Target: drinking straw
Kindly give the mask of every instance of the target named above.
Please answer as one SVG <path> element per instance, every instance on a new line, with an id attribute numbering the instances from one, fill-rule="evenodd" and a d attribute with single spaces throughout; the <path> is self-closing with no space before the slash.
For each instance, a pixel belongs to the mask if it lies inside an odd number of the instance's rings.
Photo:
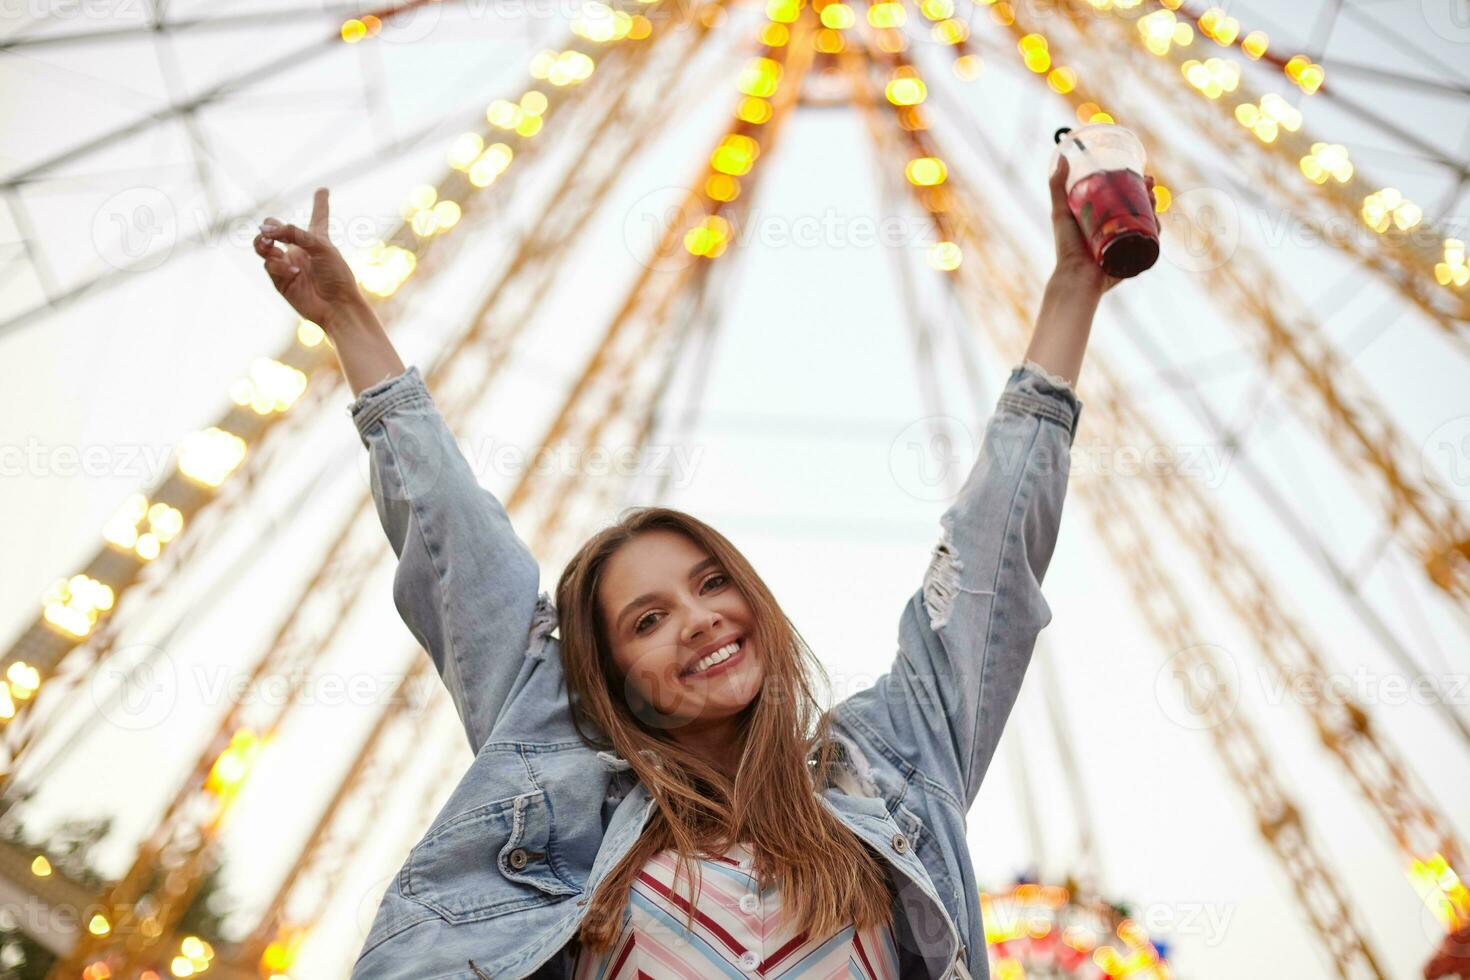
<path id="1" fill-rule="evenodd" d="M 1057 129 L 1054 135 L 1054 142 L 1059 144 L 1063 135 L 1072 131 L 1072 127 L 1064 126 Z M 1091 159 L 1088 151 L 1085 145 L 1080 138 L 1074 138 L 1075 146 Z"/>

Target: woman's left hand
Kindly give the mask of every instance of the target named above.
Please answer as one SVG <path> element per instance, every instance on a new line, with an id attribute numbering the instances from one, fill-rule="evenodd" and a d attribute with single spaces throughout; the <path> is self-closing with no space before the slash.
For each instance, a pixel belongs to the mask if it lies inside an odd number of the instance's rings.
<path id="1" fill-rule="evenodd" d="M 1051 208 L 1056 248 L 1056 267 L 1052 279 L 1068 282 L 1099 297 L 1122 280 L 1106 274 L 1092 256 L 1079 225 L 1071 211 L 1066 198 L 1066 180 L 1070 163 L 1064 155 L 1050 178 Z M 1151 204 L 1157 207 L 1154 191 L 1154 177 L 1148 174 L 1145 178 Z"/>

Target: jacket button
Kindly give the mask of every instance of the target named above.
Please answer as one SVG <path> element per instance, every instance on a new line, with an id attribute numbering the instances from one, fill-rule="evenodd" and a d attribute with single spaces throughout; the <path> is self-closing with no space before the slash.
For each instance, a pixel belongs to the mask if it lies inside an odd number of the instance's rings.
<path id="1" fill-rule="evenodd" d="M 511 852 L 508 858 L 508 862 L 512 868 L 519 870 L 525 867 L 527 860 L 527 855 L 525 850 L 521 848 L 517 848 Z"/>
<path id="2" fill-rule="evenodd" d="M 891 843 L 895 851 L 901 854 L 906 852 L 908 848 L 908 841 L 902 833 L 898 833 L 893 836 Z"/>
<path id="3" fill-rule="evenodd" d="M 748 893 L 741 896 L 739 903 L 739 907 L 743 912 L 752 914 L 758 911 L 760 904 L 759 898 L 753 894 Z"/>
<path id="4" fill-rule="evenodd" d="M 759 964 L 759 959 L 755 953 L 750 951 L 746 951 L 740 955 L 739 960 L 740 966 L 744 969 L 749 971 L 757 968 Z"/>

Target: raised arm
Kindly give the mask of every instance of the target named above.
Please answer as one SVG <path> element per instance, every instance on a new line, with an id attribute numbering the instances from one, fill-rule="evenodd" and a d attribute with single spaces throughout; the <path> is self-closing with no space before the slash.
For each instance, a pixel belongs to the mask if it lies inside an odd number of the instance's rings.
<path id="1" fill-rule="evenodd" d="M 1025 362 L 1012 371 L 985 430 L 979 455 L 956 499 L 940 517 L 941 533 L 922 584 L 908 600 L 900 619 L 898 653 L 890 671 L 834 708 L 832 717 L 881 754 L 906 760 L 953 800 L 963 816 L 972 805 L 1020 689 L 1039 632 L 1052 618 L 1040 588 L 1057 540 L 1069 474 L 1070 452 L 1082 406 L 1074 391 L 1098 301 L 1117 281 L 1103 274 L 1091 258 L 1064 200 L 1065 163 L 1050 179 L 1058 261 L 1043 297 Z"/>
<path id="2" fill-rule="evenodd" d="M 480 750 L 522 672 L 533 626 L 548 632 L 555 622 L 548 597 L 539 592 L 539 569 L 527 546 L 516 536 L 501 502 L 478 481 L 427 390 L 417 366 L 405 368 L 343 258 L 327 238 L 325 189 L 318 189 L 310 231 L 277 222 L 273 229 L 264 224 L 255 244 L 276 287 L 298 312 L 320 325 L 327 334 L 356 398 L 347 409 L 369 454 L 371 490 L 378 516 L 398 561 L 393 588 L 394 603 L 407 627 L 430 655 L 460 713 L 472 750 Z M 287 244 L 285 252 L 273 246 L 276 240 Z"/>
<path id="3" fill-rule="evenodd" d="M 874 744 L 879 753 L 902 758 L 949 794 L 963 816 L 973 803 L 1021 685 L 1038 634 L 1052 616 L 1040 588 L 1057 538 L 1068 475 L 1068 454 L 1081 406 L 1066 383 L 1029 362 L 1012 371 L 985 431 L 979 455 L 957 497 L 940 518 L 941 533 L 922 583 L 905 605 L 899 623 L 899 649 L 891 669 L 868 688 L 853 695 L 833 709 L 833 719 Z"/>

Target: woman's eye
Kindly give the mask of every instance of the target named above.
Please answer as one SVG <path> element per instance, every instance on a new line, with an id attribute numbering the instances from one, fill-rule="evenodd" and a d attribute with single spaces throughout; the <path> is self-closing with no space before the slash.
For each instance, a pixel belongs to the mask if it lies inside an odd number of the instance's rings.
<path id="1" fill-rule="evenodd" d="M 637 620 L 633 627 L 635 634 L 645 633 L 656 621 L 657 614 L 650 611 Z M 709 589 L 712 585 L 716 588 L 722 587 L 728 583 L 728 577 L 722 573 L 718 573 L 711 576 L 704 582 L 704 588 Z"/>

